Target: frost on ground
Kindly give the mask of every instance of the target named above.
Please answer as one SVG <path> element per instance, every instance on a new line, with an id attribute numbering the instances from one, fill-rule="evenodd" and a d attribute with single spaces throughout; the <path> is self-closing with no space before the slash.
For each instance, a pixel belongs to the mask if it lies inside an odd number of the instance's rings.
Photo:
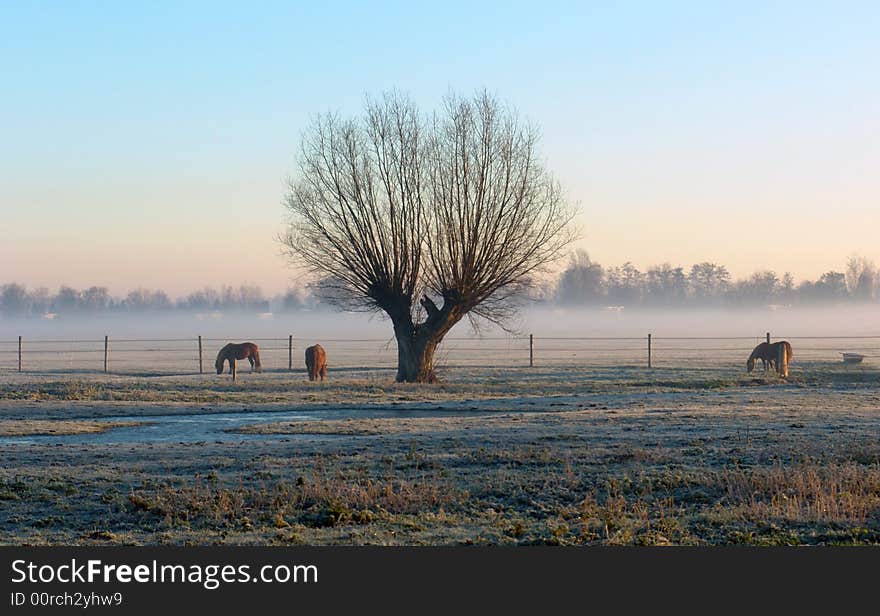
<path id="1" fill-rule="evenodd" d="M 101 418 L 322 408 L 349 408 L 347 419 L 261 422 L 237 428 L 223 440 L 192 443 L 14 444 L 0 440 L 0 543 L 11 544 L 129 543 L 140 544 L 731 544 L 880 543 L 880 371 L 871 363 L 849 367 L 836 362 L 796 362 L 789 382 L 722 364 L 683 368 L 557 366 L 550 368 L 456 368 L 440 386 L 393 385 L 391 372 L 338 371 L 324 384 L 309 383 L 301 373 L 242 374 L 236 385 L 217 375 L 124 376 L 81 374 L 4 375 L 0 388 L 0 421 L 87 422 Z M 396 408 L 398 418 L 368 417 L 363 410 Z M 410 410 L 436 410 L 437 416 L 406 416 Z"/>
<path id="2" fill-rule="evenodd" d="M 122 421 L 114 422 L 97 422 L 85 420 L 75 420 L 69 421 L 57 420 L 6 419 L 8 420 L 0 420 L 0 436 L 58 435 L 69 435 L 101 433 L 115 428 L 137 426 L 139 422 Z"/>

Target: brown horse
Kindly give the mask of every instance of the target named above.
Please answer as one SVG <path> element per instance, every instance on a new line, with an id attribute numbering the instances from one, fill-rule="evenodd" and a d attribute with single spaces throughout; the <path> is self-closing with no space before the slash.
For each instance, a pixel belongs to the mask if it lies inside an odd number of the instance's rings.
<path id="1" fill-rule="evenodd" d="M 233 376 L 233 381 L 236 373 L 235 360 L 248 358 L 251 367 L 251 371 L 262 372 L 258 346 L 251 342 L 243 343 L 227 343 L 219 352 L 215 364 L 217 374 L 222 374 L 225 362 L 229 361 L 229 371 Z"/>
<path id="2" fill-rule="evenodd" d="M 791 345 L 787 340 L 774 343 L 762 342 L 755 347 L 747 361 L 747 370 L 750 374 L 753 370 L 757 359 L 762 360 L 765 372 L 770 367 L 774 368 L 777 373 L 784 378 L 788 376 L 789 372 L 788 366 L 793 355 Z"/>
<path id="3" fill-rule="evenodd" d="M 316 344 L 305 349 L 305 361 L 310 381 L 315 381 L 319 376 L 322 382 L 326 376 L 326 352 L 320 344 Z"/>

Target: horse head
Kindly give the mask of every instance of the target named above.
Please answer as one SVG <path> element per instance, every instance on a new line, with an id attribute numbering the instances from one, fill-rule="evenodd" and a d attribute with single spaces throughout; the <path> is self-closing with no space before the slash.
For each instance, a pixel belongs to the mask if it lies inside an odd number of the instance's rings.
<path id="1" fill-rule="evenodd" d="M 756 361 L 754 357 L 749 357 L 746 364 L 747 368 L 747 372 L 750 373 L 752 372 L 755 366 Z"/>
<path id="2" fill-rule="evenodd" d="M 218 354 L 217 358 L 215 362 L 215 367 L 218 374 L 222 374 L 225 361 L 225 352 L 228 345 L 222 348 Z"/>

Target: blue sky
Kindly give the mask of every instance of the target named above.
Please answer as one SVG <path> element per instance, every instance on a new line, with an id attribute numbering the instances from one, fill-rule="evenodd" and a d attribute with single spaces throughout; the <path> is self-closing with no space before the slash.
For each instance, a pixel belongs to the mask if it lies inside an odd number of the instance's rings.
<path id="1" fill-rule="evenodd" d="M 488 88 L 542 128 L 544 157 L 581 209 L 582 246 L 606 265 L 630 259 L 641 267 L 665 261 L 684 264 L 707 259 L 725 263 L 738 276 L 766 266 L 807 278 L 837 268 L 854 252 L 880 261 L 877 245 L 880 153 L 880 4 L 870 3 L 488 3 L 475 7 L 468 3 L 181 3 L 7 2 L 0 5 L 0 204 L 4 222 L 0 229 L 0 280 L 47 286 L 101 284 L 119 293 L 137 285 L 160 286 L 175 294 L 207 284 L 252 282 L 280 291 L 295 273 L 286 268 L 274 237 L 283 227 L 282 197 L 301 132 L 315 112 L 359 113 L 365 96 L 395 87 L 408 93 L 427 110 L 437 106 L 446 92 Z"/>

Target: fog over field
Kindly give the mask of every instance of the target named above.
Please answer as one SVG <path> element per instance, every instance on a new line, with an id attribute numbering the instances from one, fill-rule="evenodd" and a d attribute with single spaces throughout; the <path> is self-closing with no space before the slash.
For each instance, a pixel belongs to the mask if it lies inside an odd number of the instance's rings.
<path id="1" fill-rule="evenodd" d="M 730 309 L 641 309 L 528 307 L 510 324 L 518 335 L 534 334 L 539 337 L 576 337 L 643 336 L 651 332 L 655 337 L 701 336 L 710 337 L 761 336 L 769 330 L 774 338 L 820 336 L 880 336 L 880 305 L 835 307 Z M 14 340 L 20 335 L 26 338 L 91 339 L 108 335 L 117 338 L 161 338 L 198 337 L 238 339 L 255 338 L 284 338 L 291 335 L 300 340 L 386 338 L 393 340 L 390 321 L 374 314 L 312 310 L 295 312 L 268 313 L 228 312 L 199 313 L 189 312 L 126 314 L 112 313 L 66 316 L 60 315 L 53 319 L 0 319 L 0 340 Z M 453 328 L 450 337 L 472 337 L 473 329 L 465 319 Z M 489 337 L 508 336 L 506 332 L 493 325 L 482 325 L 478 335 Z"/>

